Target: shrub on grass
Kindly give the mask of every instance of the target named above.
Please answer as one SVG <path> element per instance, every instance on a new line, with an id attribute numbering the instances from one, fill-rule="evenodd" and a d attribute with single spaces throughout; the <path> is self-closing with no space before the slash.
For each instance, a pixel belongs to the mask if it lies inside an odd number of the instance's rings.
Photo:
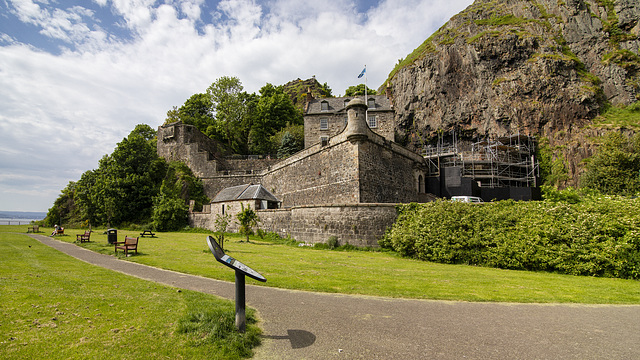
<path id="1" fill-rule="evenodd" d="M 338 238 L 335 236 L 330 236 L 326 243 L 329 249 L 334 249 L 340 246 Z"/>
<path id="2" fill-rule="evenodd" d="M 602 197 L 591 196 L 586 200 L 571 204 L 549 200 L 538 202 L 517 202 L 510 200 L 475 205 L 448 201 L 439 201 L 426 204 L 398 205 L 398 220 L 379 243 L 383 247 L 391 249 L 403 256 L 441 263 L 478 265 L 509 269 L 558 272 L 566 274 L 640 279 L 640 219 L 637 215 L 640 205 L 640 199 L 627 199 L 619 197 Z"/>

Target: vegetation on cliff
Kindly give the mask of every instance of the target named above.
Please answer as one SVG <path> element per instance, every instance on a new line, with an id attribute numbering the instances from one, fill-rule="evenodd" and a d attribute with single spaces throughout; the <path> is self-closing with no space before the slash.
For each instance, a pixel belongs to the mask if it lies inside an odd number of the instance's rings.
<path id="1" fill-rule="evenodd" d="M 302 111 L 305 105 L 307 93 L 309 93 L 315 98 L 322 98 L 333 97 L 332 90 L 327 83 L 321 84 L 314 77 L 306 80 L 297 79 L 289 82 L 283 85 L 283 91 L 288 94 L 296 108 Z"/>
<path id="2" fill-rule="evenodd" d="M 406 139 L 404 145 L 416 150 L 435 141 L 437 132 L 455 130 L 460 141 L 470 141 L 479 138 L 492 138 L 519 133 L 536 137 L 547 144 L 557 169 L 562 162 L 567 176 L 561 186 L 578 185 L 584 166 L 583 160 L 593 155 L 603 134 L 599 125 L 607 122 L 612 113 L 629 106 L 640 99 L 640 7 L 635 0 L 574 0 L 568 1 L 476 0 L 472 5 L 452 18 L 404 59 L 400 59 L 385 83 L 392 85 L 398 139 Z M 626 121 L 622 127 L 636 131 L 638 120 Z M 616 132 L 621 128 L 613 125 Z"/>

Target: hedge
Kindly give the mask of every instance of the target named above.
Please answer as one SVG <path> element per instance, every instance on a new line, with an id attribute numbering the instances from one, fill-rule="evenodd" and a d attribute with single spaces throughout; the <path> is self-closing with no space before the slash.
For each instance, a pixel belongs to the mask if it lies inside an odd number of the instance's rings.
<path id="1" fill-rule="evenodd" d="M 518 202 L 511 200 L 477 204 L 454 202 L 444 200 L 423 204 L 407 204 L 398 206 L 398 220 L 379 242 L 383 248 L 390 248 L 403 256 L 440 263 L 463 264 L 522 270 L 556 272 L 565 274 L 640 279 L 640 199 L 599 196 L 573 204 L 548 200 L 542 201 Z"/>

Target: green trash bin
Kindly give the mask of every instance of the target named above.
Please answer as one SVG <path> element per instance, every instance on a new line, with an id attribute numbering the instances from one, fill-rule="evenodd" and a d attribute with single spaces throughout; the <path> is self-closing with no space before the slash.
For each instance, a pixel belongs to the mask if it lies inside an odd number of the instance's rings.
<path id="1" fill-rule="evenodd" d="M 107 239 L 109 244 L 113 244 L 117 242 L 117 230 L 115 229 L 108 229 L 107 232 Z"/>

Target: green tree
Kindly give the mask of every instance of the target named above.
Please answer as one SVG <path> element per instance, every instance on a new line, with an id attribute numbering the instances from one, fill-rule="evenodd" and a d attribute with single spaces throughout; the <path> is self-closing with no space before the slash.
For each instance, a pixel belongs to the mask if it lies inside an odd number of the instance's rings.
<path id="1" fill-rule="evenodd" d="M 149 221 L 152 213 L 153 197 L 157 195 L 162 180 L 166 172 L 166 162 L 158 157 L 155 144 L 156 140 L 156 132 L 147 125 L 138 125 L 130 134 L 119 143 L 111 155 L 106 155 L 100 160 L 98 169 L 84 173 L 79 181 L 56 202 L 65 200 L 74 206 L 73 218 L 76 223 L 84 221 L 97 225 L 116 225 L 125 222 L 141 223 Z M 50 218 L 56 218 L 55 213 Z M 54 208 L 59 207 L 54 204 Z"/>
<path id="2" fill-rule="evenodd" d="M 296 146 L 295 150 L 291 154 L 301 150 L 304 148 L 304 125 L 300 124 L 301 125 L 291 124 L 287 124 L 287 126 L 281 129 L 277 132 L 270 138 L 271 146 L 275 149 L 279 149 L 282 145 L 284 135 L 288 133 L 292 137 L 294 138 Z"/>
<path id="3" fill-rule="evenodd" d="M 182 199 L 185 204 L 189 204 L 190 200 L 194 200 L 194 210 L 199 211 L 202 209 L 202 205 L 210 201 L 204 192 L 204 188 L 201 180 L 195 176 L 189 167 L 184 163 L 176 161 L 168 163 L 168 167 L 165 177 L 162 182 L 163 187 L 166 195 L 170 194 L 172 196 Z"/>
<path id="4" fill-rule="evenodd" d="M 239 228 L 239 232 L 246 236 L 246 241 L 249 242 L 249 236 L 254 234 L 253 227 L 258 226 L 259 219 L 257 215 L 254 210 L 253 211 L 249 205 L 246 209 L 241 202 L 241 211 L 236 216 L 239 222 L 240 227 Z"/>
<path id="5" fill-rule="evenodd" d="M 536 155 L 539 166 L 541 183 L 545 185 L 556 187 L 556 188 L 562 186 L 569 178 L 568 172 L 565 165 L 564 157 L 559 148 L 555 148 L 555 152 L 550 146 L 548 138 L 541 138 L 538 143 L 538 147 Z"/>
<path id="6" fill-rule="evenodd" d="M 281 145 L 278 150 L 277 154 L 278 158 L 284 159 L 299 151 L 301 147 L 296 138 L 290 133 L 286 132 L 282 138 Z"/>
<path id="7" fill-rule="evenodd" d="M 278 147 L 273 147 L 270 138 L 280 130 L 290 124 L 303 124 L 302 114 L 294 105 L 289 95 L 284 92 L 284 88 L 281 86 L 276 87 L 271 84 L 267 84 L 260 89 L 260 96 L 255 109 L 254 118 L 249 137 L 249 149 L 252 154 L 266 154 L 275 152 Z"/>
<path id="8" fill-rule="evenodd" d="M 231 216 L 228 211 L 224 214 L 216 214 L 214 225 L 215 227 L 215 231 L 218 235 L 218 242 L 221 248 L 224 250 L 224 244 L 225 234 L 229 225 L 231 221 L 232 216 Z M 230 210 L 232 206 L 228 206 L 227 209 Z"/>
<path id="9" fill-rule="evenodd" d="M 74 191 L 76 186 L 76 182 L 69 182 L 67 186 L 62 190 L 60 196 L 55 201 L 53 206 L 48 210 L 46 218 L 44 220 L 44 225 L 52 227 L 57 224 L 57 225 L 64 226 L 75 225 L 76 212 L 76 208 L 74 200 Z"/>
<path id="10" fill-rule="evenodd" d="M 207 90 L 207 94 L 211 101 L 211 112 L 215 117 L 216 122 L 214 127 L 215 131 L 223 135 L 223 139 L 227 144 L 230 149 L 237 153 L 242 153 L 242 146 L 246 141 L 250 127 L 246 122 L 250 119 L 251 102 L 255 100 L 255 96 L 244 92 L 241 81 L 236 77 L 223 76 L 210 85 Z"/>
<path id="11" fill-rule="evenodd" d="M 178 196 L 175 188 L 169 183 L 164 183 L 161 187 L 160 194 L 154 198 L 154 202 L 152 219 L 153 227 L 159 231 L 173 231 L 178 230 L 188 225 L 188 207 L 185 203 L 185 201 Z"/>
<path id="12" fill-rule="evenodd" d="M 185 124 L 192 125 L 199 129 L 201 132 L 206 133 L 208 128 L 211 126 L 215 126 L 215 120 L 212 114 L 212 106 L 211 97 L 207 94 L 199 93 L 191 96 L 177 111 L 177 118 Z"/>
<path id="13" fill-rule="evenodd" d="M 130 134 L 130 136 L 132 135 L 136 135 L 140 136 L 145 140 L 151 142 L 157 137 L 157 131 L 150 127 L 149 125 L 145 124 L 138 124 Z"/>
<path id="14" fill-rule="evenodd" d="M 350 86 L 345 92 L 345 96 L 355 96 L 364 95 L 365 84 L 359 84 L 354 86 Z M 376 95 L 377 91 L 375 89 L 367 88 L 367 94 L 370 95 Z"/>
<path id="15" fill-rule="evenodd" d="M 91 224 L 99 224 L 97 216 L 97 207 L 95 201 L 95 194 L 94 189 L 97 179 L 96 171 L 90 170 L 83 173 L 75 188 L 75 194 L 74 199 L 79 212 L 79 218 L 84 220 Z"/>
<path id="16" fill-rule="evenodd" d="M 333 97 L 332 93 L 332 89 L 330 88 L 326 82 L 321 86 L 320 90 L 323 97 Z"/>
<path id="17" fill-rule="evenodd" d="M 597 190 L 605 194 L 630 195 L 640 193 L 640 134 L 636 134 L 632 139 L 628 138 L 617 132 L 611 132 L 600 139 L 601 143 L 594 155 L 587 160 L 584 174 L 581 179 L 582 186 Z"/>
<path id="18" fill-rule="evenodd" d="M 157 229 L 178 229 L 186 225 L 189 200 L 195 200 L 195 209 L 201 209 L 203 204 L 208 202 L 202 183 L 185 164 L 178 162 L 168 163 L 163 159 L 158 157 L 156 148 L 157 134 L 150 126 L 142 124 L 136 126 L 134 130 L 118 144 L 112 154 L 103 156 L 99 163 L 98 169 L 86 171 L 76 183 L 71 182 L 65 189 L 49 211 L 45 223 L 52 225 L 62 221 L 66 224 L 85 225 L 85 224 L 115 226 L 125 223 L 146 224 L 152 220 Z"/>

